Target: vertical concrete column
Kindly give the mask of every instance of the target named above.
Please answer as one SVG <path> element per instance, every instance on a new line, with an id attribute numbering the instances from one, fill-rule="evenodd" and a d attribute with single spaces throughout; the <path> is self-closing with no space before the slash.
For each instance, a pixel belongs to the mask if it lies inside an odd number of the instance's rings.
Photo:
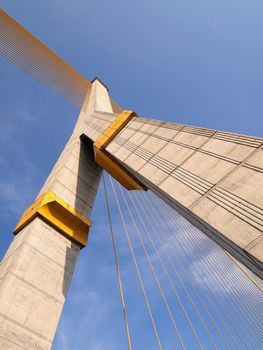
<path id="1" fill-rule="evenodd" d="M 79 252 L 82 245 L 74 236 L 70 237 L 58 227 L 41 215 L 33 215 L 30 220 L 26 220 L 22 227 L 13 240 L 0 265 L 0 349 L 50 349 L 65 300 Z M 39 194 L 39 201 L 49 190 L 58 198 L 62 205 L 52 202 L 48 208 L 50 216 L 54 215 L 52 204 L 60 205 L 59 210 L 60 220 L 69 207 L 71 211 L 69 215 L 81 217 L 89 217 L 96 195 L 100 180 L 101 170 L 94 161 L 91 141 L 85 141 L 80 137 L 86 122 L 90 115 L 96 110 L 112 113 L 112 108 L 106 87 L 97 79 L 93 83 L 91 89 L 88 94 L 72 135 Z"/>

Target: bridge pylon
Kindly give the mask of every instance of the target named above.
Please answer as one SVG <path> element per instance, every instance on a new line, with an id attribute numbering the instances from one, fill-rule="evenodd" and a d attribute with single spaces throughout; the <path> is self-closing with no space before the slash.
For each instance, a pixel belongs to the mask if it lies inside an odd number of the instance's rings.
<path id="1" fill-rule="evenodd" d="M 89 82 L 8 15 L 0 9 L 0 54 L 78 106 L 83 102 L 82 96 L 86 96 L 73 132 L 63 151 L 33 204 L 25 211 L 14 230 L 15 236 L 0 265 L 0 349 L 50 349 L 63 307 L 79 252 L 87 243 L 91 223 L 89 219 L 100 181 L 103 168 L 128 190 L 152 191 L 220 246 L 261 278 L 263 269 L 263 138 L 255 137 L 139 117 L 135 112 L 123 110 L 110 98 L 107 87 L 97 78 Z"/>
<path id="2" fill-rule="evenodd" d="M 15 228 L 15 236 L 0 265 L 0 349 L 25 349 L 50 349 L 64 304 L 74 269 L 80 250 L 86 245 L 91 224 L 89 219 L 101 177 L 102 168 L 95 163 L 92 144 L 89 139 L 81 137 L 85 125 L 85 115 L 93 113 L 96 108 L 106 113 L 113 113 L 106 87 L 96 80 L 92 85 L 84 104 L 85 112 L 81 112 L 72 135 L 69 140 L 35 201 L 25 212 Z"/>

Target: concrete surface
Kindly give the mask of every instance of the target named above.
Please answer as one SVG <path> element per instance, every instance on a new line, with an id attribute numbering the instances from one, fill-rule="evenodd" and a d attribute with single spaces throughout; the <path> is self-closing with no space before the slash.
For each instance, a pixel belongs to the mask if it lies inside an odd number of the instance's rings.
<path id="1" fill-rule="evenodd" d="M 0 349 L 9 349 L 46 350 L 51 348 L 52 343 L 63 307 L 74 269 L 81 246 L 71 241 L 47 223 L 37 217 L 16 235 L 0 265 Z M 88 94 L 73 132 L 62 153 L 38 195 L 51 190 L 80 213 L 89 217 L 91 212 L 98 188 L 102 170 L 94 161 L 92 141 L 82 137 L 83 132 L 87 133 L 90 129 L 90 122 L 96 123 L 97 129 L 94 133 L 94 137 L 114 119 L 113 111 L 107 90 L 99 81 L 95 80 Z M 109 121 L 101 119 L 97 121 L 92 116 L 98 108 L 109 115 Z"/>
<path id="2" fill-rule="evenodd" d="M 105 149 L 118 160 L 150 189 L 167 201 L 191 221 L 207 232 L 214 239 L 238 258 L 256 273 L 262 275 L 263 247 L 263 139 L 259 138 L 218 131 L 147 119 L 138 117 L 129 123 L 121 132 Z"/>

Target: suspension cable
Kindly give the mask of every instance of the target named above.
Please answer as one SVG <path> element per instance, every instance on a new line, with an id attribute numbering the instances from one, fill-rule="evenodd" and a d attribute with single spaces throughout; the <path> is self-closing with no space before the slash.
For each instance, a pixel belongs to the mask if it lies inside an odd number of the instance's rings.
<path id="1" fill-rule="evenodd" d="M 181 301 L 174 285 L 169 274 L 162 261 L 159 253 L 157 249 L 155 244 L 152 239 L 148 229 L 147 229 L 139 212 L 131 196 L 130 195 L 131 200 L 140 219 L 143 225 L 149 239 L 155 251 L 157 257 L 167 277 L 172 289 L 175 294 L 175 295 L 179 302 L 181 308 L 185 315 L 189 325 L 201 349 L 203 347 L 199 338 L 195 330 L 191 320 L 183 305 Z M 173 268 L 180 283 L 189 299 L 191 304 L 194 308 L 199 318 L 207 333 L 215 347 L 216 348 L 218 347 L 217 346 L 214 342 L 214 341 L 201 316 L 188 292 L 183 283 L 178 273 L 174 267 L 173 265 Z M 155 232 L 155 234 L 158 240 L 158 234 Z M 171 264 L 172 263 L 170 259 L 168 258 Z M 154 231 L 156 230 L 152 227 Z M 166 257 L 167 255 L 165 251 Z"/>
<path id="2" fill-rule="evenodd" d="M 223 288 L 227 294 L 231 299 L 234 303 L 237 306 L 236 302 L 224 287 L 219 279 L 215 274 L 212 268 L 211 273 L 208 271 L 206 266 L 201 262 L 200 262 L 207 273 L 207 274 L 211 279 L 211 274 L 214 276 L 213 281 L 218 288 Z M 252 336 L 251 332 L 252 330 L 254 334 L 258 336 L 255 331 L 253 327 L 249 329 L 246 324 L 243 323 L 242 319 L 240 320 L 242 323 L 243 327 L 245 327 L 248 333 Z M 240 327 L 240 322 L 238 322 L 235 313 L 232 313 L 231 308 L 228 310 L 232 317 Z M 247 348 L 246 344 L 244 343 L 242 338 L 240 334 L 235 327 L 231 321 L 231 326 L 234 328 L 235 332 L 239 334 L 239 338 L 242 342 L 245 347 Z M 252 348 L 254 348 L 253 344 L 251 342 L 246 333 L 244 334 L 244 333 L 242 334 L 246 337 Z M 174 212 L 170 206 L 166 205 L 169 209 L 170 213 L 174 215 Z M 189 236 L 189 232 L 187 230 L 187 239 L 191 241 L 192 242 L 191 236 Z M 200 245 L 200 251 L 204 251 L 204 247 Z M 164 204 L 159 198 L 158 201 Z M 224 313 L 225 315 L 228 319 L 230 321 L 225 312 Z M 175 237 L 174 233 L 170 232 L 172 233 L 174 238 L 176 238 Z M 180 227 L 180 222 L 177 222 Z M 216 265 L 218 269 L 218 267 L 220 265 Z M 213 243 L 209 241 L 209 243 L 211 243 L 212 244 Z M 231 306 L 232 308 L 232 303 Z"/>
<path id="3" fill-rule="evenodd" d="M 218 303 L 217 302 L 210 290 L 206 282 L 203 278 L 202 274 L 199 273 L 198 269 L 197 269 L 194 264 L 194 267 L 197 273 L 206 287 L 210 292 L 212 297 L 213 297 L 213 301 L 212 302 L 202 285 L 200 286 L 207 299 L 217 316 L 220 320 L 223 326 L 229 335 L 232 339 L 238 349 L 238 347 L 234 338 L 225 325 L 225 323 L 215 307 L 214 304 Z M 162 231 L 157 220 L 156 221 L 156 217 L 161 216 L 159 215 L 158 211 L 155 211 L 155 209 L 150 207 L 151 202 L 150 204 L 147 200 L 147 204 L 146 205 L 143 198 L 141 198 L 143 203 L 144 203 L 145 208 L 147 208 L 151 217 L 155 222 L 160 232 Z M 188 260 L 188 264 L 186 264 L 189 268 L 188 274 L 189 273 L 191 273 L 194 278 L 194 276 L 190 269 L 191 260 L 187 253 L 187 252 L 181 244 L 179 240 L 176 238 L 177 242 L 176 244 L 180 247 L 181 251 L 185 254 L 180 253 L 180 258 L 184 260 L 185 263 L 185 258 L 189 259 Z M 151 213 L 150 209 L 149 208 L 153 209 L 153 211 L 156 216 L 155 218 Z M 175 245 L 173 241 L 172 241 L 170 237 L 169 238 L 173 245 L 174 247 Z M 171 247 L 169 247 L 173 255 L 173 251 Z M 137 199 L 139 204 L 141 202 Z M 152 226 L 151 222 L 149 221 L 150 225 Z M 141 205 L 142 210 L 144 210 L 142 206 Z M 164 231 L 167 233 L 167 230 Z M 216 328 L 219 328 L 216 326 L 215 324 Z M 223 339 L 222 339 L 224 343 L 225 343 Z M 226 347 L 228 347 L 227 344 Z"/>
<path id="4" fill-rule="evenodd" d="M 202 317 L 194 304 L 193 300 L 186 289 L 185 285 L 182 281 L 181 277 L 177 273 L 176 269 L 169 255 L 163 245 L 159 237 L 155 228 L 152 224 L 146 212 L 135 194 L 134 195 L 135 199 L 139 205 L 141 210 L 146 217 L 153 231 L 155 236 L 159 243 L 164 253 L 168 259 L 174 272 L 178 275 L 180 281 L 185 291 L 198 316 L 208 335 L 215 347 L 218 348 Z M 227 349 L 229 348 L 226 342 L 215 321 L 209 311 L 205 305 L 196 289 L 182 265 L 180 261 L 174 252 L 171 247 L 171 243 L 167 240 L 165 235 L 162 229 L 161 230 L 158 224 L 157 227 L 159 228 L 158 233 L 161 234 L 162 238 L 164 242 L 168 242 L 168 245 L 171 251 L 173 256 L 176 260 L 184 274 L 191 287 L 198 299 L 200 303 L 205 310 L 212 322 L 220 336 L 223 342 Z M 141 213 L 138 212 L 139 218 Z M 146 227 L 144 228 L 149 232 Z M 148 238 L 152 241 L 151 237 Z M 132 198 L 130 199 L 134 202 Z M 131 197 L 130 193 L 129 194 Z"/>
<path id="5" fill-rule="evenodd" d="M 153 274 L 156 282 L 159 289 L 169 315 L 179 340 L 182 348 L 185 349 L 185 347 L 175 321 L 168 303 L 163 291 L 162 286 L 161 288 L 160 282 L 158 278 L 152 263 L 147 250 L 144 243 L 141 235 L 139 231 L 138 226 L 135 221 L 134 217 L 131 211 L 127 201 L 124 195 L 122 188 L 119 183 L 119 188 L 121 192 L 127 209 L 131 217 L 137 234 L 145 254 Z"/>
<path id="6" fill-rule="evenodd" d="M 234 344 L 236 349 L 257 349 L 262 340 L 258 322 L 260 318 L 259 295 L 261 288 L 241 267 L 226 254 L 222 254 L 215 243 L 190 223 L 170 206 L 151 192 L 146 193 L 139 191 L 126 192 L 119 184 L 117 190 L 115 182 L 109 175 L 109 180 L 134 264 L 159 350 L 163 350 L 159 335 L 145 286 L 134 245 L 140 248 L 130 235 L 132 231 L 139 240 L 140 244 L 150 268 L 157 286 L 182 350 L 186 350 L 183 337 L 190 330 L 186 328 L 182 335 L 178 328 L 181 319 L 174 316 L 178 313 L 172 308 L 173 304 L 166 296 L 166 290 L 160 281 L 167 283 L 159 275 L 159 268 L 163 271 L 169 283 L 183 313 L 182 320 L 187 321 L 200 348 L 204 349 L 199 336 L 203 336 L 205 331 L 215 349 L 225 348 L 229 350 Z M 116 269 L 129 350 L 132 350 L 132 346 L 126 310 L 121 276 L 116 245 L 116 238 L 114 233 L 107 189 L 107 182 L 103 173 L 103 183 Z M 179 296 L 177 289 L 177 282 L 173 280 L 169 272 L 173 270 L 184 294 Z M 215 295 L 214 287 L 226 293 L 226 298 L 220 293 Z M 132 229 L 128 228 L 129 218 L 125 215 L 129 215 L 133 225 Z M 195 322 L 201 321 L 203 328 L 198 329 Z M 191 305 L 195 312 L 188 315 L 188 309 Z M 231 271 L 231 275 L 225 275 L 226 266 Z M 244 281 L 248 280 L 248 285 L 244 289 Z M 240 296 L 243 296 L 245 302 L 241 302 Z M 192 251 L 197 253 L 193 259 Z M 238 292 L 232 293 L 231 287 Z M 222 332 L 222 326 L 227 333 Z M 194 283 L 197 278 L 198 286 Z M 187 297 L 187 303 L 183 302 Z M 193 324 L 189 316 L 194 320 Z M 202 280 L 201 284 L 198 279 Z"/>
<path id="7" fill-rule="evenodd" d="M 241 263 L 240 265 L 234 257 L 233 259 L 233 256 L 226 251 L 225 252 L 225 253 L 239 268 L 252 282 L 262 293 L 263 291 L 263 289 L 257 282 L 241 265 Z"/>
<path id="8" fill-rule="evenodd" d="M 201 262 L 203 270 L 206 271 L 208 277 L 212 278 L 212 276 L 214 277 L 213 282 L 219 289 L 221 287 L 227 294 L 227 291 L 223 285 L 219 281 L 217 276 L 213 270 L 209 271 L 207 266 Z M 245 344 L 243 339 L 240 333 L 231 321 L 226 313 L 224 312 L 225 317 L 227 318 L 235 332 L 239 337 L 240 340 L 245 348 L 248 349 L 247 345 Z M 232 313 L 231 309 L 228 309 L 228 313 L 232 315 L 232 317 L 238 325 L 239 327 L 241 326 L 236 317 L 235 313 Z M 189 236 L 189 229 L 187 231 L 188 242 L 192 242 L 191 236 Z M 253 344 L 251 344 L 250 340 L 247 336 L 247 334 L 241 333 L 244 334 L 250 344 L 252 348 L 254 348 Z M 173 237 L 174 239 L 175 237 L 175 235 L 173 231 L 168 227 L 169 230 Z M 220 298 L 224 303 L 225 305 L 225 303 L 222 298 Z M 249 329 L 246 330 L 251 334 Z M 203 247 L 201 247 L 200 250 L 203 250 Z M 247 328 L 246 325 L 245 328 Z"/>
<path id="9" fill-rule="evenodd" d="M 86 79 L 39 40 L 35 37 L 27 30 L 1 9 L 0 10 L 0 54 L 17 66 L 47 86 L 54 90 L 74 104 L 79 107 L 81 107 L 90 85 L 90 82 Z"/>
<path id="10" fill-rule="evenodd" d="M 251 336 L 252 337 L 253 337 L 251 333 L 252 332 L 258 337 L 261 342 L 259 335 L 255 331 L 258 327 L 254 321 L 254 319 L 252 320 L 253 316 L 247 312 L 244 308 L 245 305 L 239 305 L 239 303 L 233 298 L 231 294 L 230 295 L 227 289 L 225 291 L 227 295 L 228 295 L 232 302 L 231 307 L 233 303 L 241 312 L 244 312 L 247 317 L 247 321 L 249 325 L 250 324 L 250 320 L 253 324 L 254 325 L 249 328 L 248 328 L 246 323 L 243 323 L 243 320 L 241 319 L 243 326 Z M 211 273 L 214 277 L 214 281 L 219 287 L 224 288 L 224 287 L 218 275 L 217 276 L 212 268 Z M 214 253 L 212 253 L 212 257 L 217 261 L 216 267 L 220 269 L 224 272 L 221 268 L 221 262 L 218 261 L 218 257 L 216 257 Z M 240 323 L 237 321 L 235 313 L 231 314 L 238 324 Z M 213 242 L 207 239 L 207 243 L 208 243 L 210 247 L 213 243 Z M 191 237 L 188 231 L 188 238 L 192 243 L 193 244 Z M 168 207 L 171 214 L 174 214 L 172 208 Z M 235 272 L 234 272 L 237 277 L 233 282 L 236 283 L 239 278 L 238 277 Z M 200 245 L 200 251 L 204 251 L 204 247 Z M 243 293 L 243 287 L 242 285 L 240 291 L 242 295 Z M 219 257 L 220 261 L 222 261 L 222 257 L 220 255 Z M 247 302 L 246 304 L 249 309 L 250 307 Z M 175 235 L 171 232 L 173 234 L 173 238 L 175 238 Z M 228 261 L 227 259 L 227 263 L 229 264 Z M 179 221 L 178 224 L 180 225 Z M 249 338 L 248 341 L 250 342 Z M 251 346 L 253 347 L 252 343 Z M 205 267 L 207 270 L 206 266 Z"/>
<path id="11" fill-rule="evenodd" d="M 121 275 L 119 267 L 118 258 L 116 247 L 114 234 L 111 217 L 109 206 L 108 196 L 107 191 L 104 174 L 103 172 L 103 184 L 106 204 L 109 223 L 111 236 L 112 244 L 114 253 L 115 265 L 117 274 L 119 289 L 120 294 L 121 298 L 122 307 L 124 320 L 125 322 L 125 327 L 128 344 L 129 350 L 132 350 L 131 340 L 130 336 L 128 320 L 126 310 L 124 297 L 122 284 Z"/>
<path id="12" fill-rule="evenodd" d="M 147 307 L 151 321 L 154 331 L 157 342 L 160 350 L 163 350 L 163 348 L 160 341 L 159 334 L 157 330 L 154 318 L 151 309 L 148 299 L 147 295 L 141 275 L 141 274 L 133 248 L 130 239 L 128 232 L 128 231 L 124 218 L 117 194 L 111 177 L 110 176 L 110 180 L 115 199 L 118 207 L 121 219 L 124 229 L 127 240 L 132 256 L 141 287 Z"/>

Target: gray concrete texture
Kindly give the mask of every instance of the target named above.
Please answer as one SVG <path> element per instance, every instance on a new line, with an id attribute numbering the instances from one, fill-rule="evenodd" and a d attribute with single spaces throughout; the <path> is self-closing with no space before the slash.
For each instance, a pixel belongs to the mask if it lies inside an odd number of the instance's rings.
<path id="1" fill-rule="evenodd" d="M 263 139 L 206 129 L 136 117 L 130 122 L 105 149 L 148 187 L 220 244 L 259 275 L 259 265 L 263 258 Z M 41 219 L 35 217 L 14 239 L 0 265 L 0 349 L 50 349 L 57 325 L 61 314 L 80 247 Z M 89 217 L 96 195 L 102 169 L 95 165 L 92 144 L 116 118 L 121 109 L 109 97 L 106 87 L 95 79 L 87 96 L 72 135 L 39 194 L 51 190 L 80 213 Z"/>
<path id="2" fill-rule="evenodd" d="M 230 247 L 231 254 L 236 252 L 238 258 L 258 274 L 262 273 L 263 249 L 263 139 L 259 138 L 165 122 L 142 118 L 138 117 L 131 121 L 108 146 L 106 150 L 142 181 L 146 186 L 171 204 L 190 220 L 201 228 L 210 231 L 210 236 L 219 242 L 224 241 L 223 248 Z"/>
<path id="3" fill-rule="evenodd" d="M 72 241 L 40 218 L 36 217 L 16 235 L 0 265 L 0 349 L 9 349 L 46 350 L 51 348 L 52 343 L 62 310 L 80 249 L 80 245 Z M 95 163 L 94 158 L 92 141 L 97 137 L 99 131 L 106 128 L 114 118 L 113 110 L 116 106 L 112 107 L 107 90 L 97 79 L 88 94 L 71 137 L 65 147 L 39 194 L 40 195 L 50 190 L 83 215 L 89 217 L 93 206 L 100 180 L 102 169 Z M 97 120 L 93 117 L 98 109 L 106 114 L 107 118 Z M 91 139 L 83 138 L 83 134 L 89 135 Z M 96 130 L 91 128 L 92 123 L 96 124 Z"/>
<path id="4" fill-rule="evenodd" d="M 21 231 L 14 239 L 2 261 L 0 271 L 0 349 L 48 349 L 51 347 L 54 335 L 65 300 L 80 247 L 65 237 L 60 233 L 39 218 L 36 218 Z"/>

